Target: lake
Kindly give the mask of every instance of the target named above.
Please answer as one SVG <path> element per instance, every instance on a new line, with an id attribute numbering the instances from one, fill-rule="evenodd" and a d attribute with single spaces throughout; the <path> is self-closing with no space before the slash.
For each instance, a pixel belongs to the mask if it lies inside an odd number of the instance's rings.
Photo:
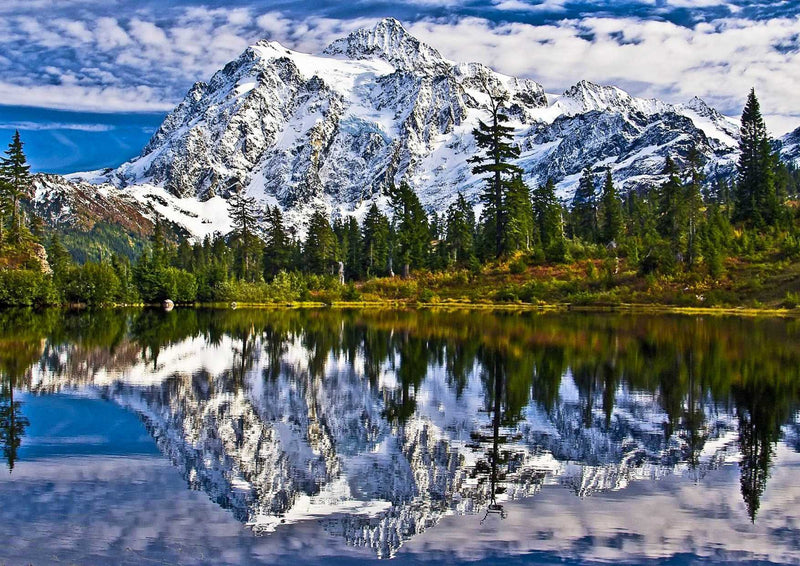
<path id="1" fill-rule="evenodd" d="M 800 563 L 800 321 L 796 319 L 590 313 L 364 310 L 135 310 L 0 312 L 0 440 L 4 451 L 0 479 L 0 564 L 353 564 L 387 559 L 391 564 Z"/>

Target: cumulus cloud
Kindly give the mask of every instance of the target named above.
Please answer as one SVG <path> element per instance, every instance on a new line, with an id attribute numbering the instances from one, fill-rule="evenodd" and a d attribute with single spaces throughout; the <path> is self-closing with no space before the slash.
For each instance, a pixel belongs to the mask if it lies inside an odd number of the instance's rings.
<path id="1" fill-rule="evenodd" d="M 0 129 L 36 131 L 63 130 L 69 130 L 91 132 L 105 132 L 115 130 L 114 126 L 103 124 L 68 123 L 62 122 L 44 122 L 24 121 L 4 122 L 0 121 Z"/>
<path id="2" fill-rule="evenodd" d="M 414 5 L 433 14 L 406 24 L 412 33 L 455 61 L 480 61 L 506 73 L 536 79 L 550 92 L 558 92 L 582 79 L 618 85 L 636 95 L 680 102 L 698 94 L 727 114 L 737 114 L 750 87 L 756 86 L 771 128 L 780 133 L 800 125 L 800 104 L 794 94 L 800 87 L 800 17 L 795 13 L 759 18 L 733 13 L 733 9 L 746 10 L 740 0 L 630 0 L 627 5 L 651 6 L 660 17 L 619 17 L 600 11 L 576 15 L 575 4 L 609 6 L 608 2 L 577 3 L 566 0 L 496 0 L 482 8 L 498 16 L 464 15 L 471 4 L 453 0 L 414 0 Z M 169 109 L 195 80 L 204 80 L 256 40 L 266 37 L 303 52 L 319 53 L 327 44 L 359 27 L 372 26 L 378 17 L 338 17 L 271 11 L 264 13 L 255 7 L 211 8 L 203 6 L 175 7 L 165 11 L 145 6 L 128 14 L 109 14 L 85 20 L 51 16 L 42 10 L 24 9 L 19 0 L 10 0 L 18 7 L 0 20 L 0 96 L 5 103 L 115 111 Z M 701 18 L 695 23 L 680 25 L 662 17 L 666 10 L 691 8 L 724 9 L 725 17 Z M 521 21 L 545 13 L 554 14 L 532 22 Z M 73 12 L 91 14 L 90 3 Z M 352 14 L 364 3 L 355 1 Z M 8 3 L 0 12 L 9 13 Z"/>

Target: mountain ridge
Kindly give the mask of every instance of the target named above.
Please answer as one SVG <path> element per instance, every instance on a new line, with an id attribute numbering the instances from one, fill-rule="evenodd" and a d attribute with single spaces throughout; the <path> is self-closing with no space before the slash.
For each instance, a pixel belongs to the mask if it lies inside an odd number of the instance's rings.
<path id="1" fill-rule="evenodd" d="M 300 234 L 312 210 L 324 210 L 333 215 L 362 215 L 372 201 L 386 209 L 386 188 L 405 181 L 419 194 L 427 210 L 440 212 L 462 192 L 475 204 L 482 180 L 472 174 L 467 159 L 477 151 L 470 132 L 485 115 L 487 99 L 481 84 L 490 84 L 509 93 L 508 111 L 521 153 L 517 161 L 530 185 L 554 178 L 561 198 L 568 198 L 585 166 L 599 173 L 609 167 L 623 192 L 659 183 L 667 154 L 681 161 L 691 146 L 701 150 L 709 178 L 730 176 L 737 159 L 738 125 L 697 98 L 679 105 L 634 97 L 619 88 L 581 81 L 560 95 L 549 94 L 535 80 L 506 76 L 478 63 L 454 63 L 443 58 L 438 51 L 413 37 L 396 19 L 388 18 L 331 43 L 320 55 L 303 54 L 266 39 L 255 43 L 206 82 L 197 82 L 167 117 L 138 157 L 111 171 L 71 174 L 58 190 L 69 192 L 70 181 L 87 182 L 110 194 L 111 188 L 139 203 L 144 216 L 164 218 L 192 237 L 230 230 L 219 210 L 220 200 L 243 192 L 269 205 L 280 205 L 290 226 Z M 44 202 L 52 184 L 37 182 L 37 202 Z"/>

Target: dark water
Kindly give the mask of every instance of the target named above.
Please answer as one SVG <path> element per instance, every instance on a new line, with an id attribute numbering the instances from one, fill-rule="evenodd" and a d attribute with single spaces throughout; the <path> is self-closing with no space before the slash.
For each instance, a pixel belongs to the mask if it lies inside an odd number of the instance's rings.
<path id="1" fill-rule="evenodd" d="M 384 558 L 396 564 L 439 563 L 510 564 L 800 562 L 800 320 L 597 314 L 360 311 L 176 311 L 0 313 L 0 430 L 5 472 L 0 473 L 0 564 L 354 564 Z"/>

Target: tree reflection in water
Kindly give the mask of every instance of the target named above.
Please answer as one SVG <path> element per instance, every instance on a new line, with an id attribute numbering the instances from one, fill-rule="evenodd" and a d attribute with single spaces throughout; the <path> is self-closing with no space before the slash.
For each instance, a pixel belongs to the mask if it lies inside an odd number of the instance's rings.
<path id="1" fill-rule="evenodd" d="M 741 492 L 749 518 L 755 522 L 781 432 L 796 426 L 800 378 L 800 324 L 794 320 L 566 313 L 562 314 L 405 311 L 175 310 L 171 312 L 135 311 L 0 313 L 2 442 L 9 469 L 14 467 L 27 423 L 14 389 L 44 393 L 72 387 L 94 388 L 124 406 L 135 407 L 163 450 L 183 471 L 189 481 L 256 529 L 268 530 L 293 519 L 298 499 L 325 500 L 315 512 L 332 518 L 330 528 L 355 544 L 371 544 L 380 555 L 390 556 L 404 540 L 430 526 L 448 512 L 505 514 L 504 501 L 534 494 L 546 483 L 561 483 L 582 496 L 599 489 L 620 489 L 632 481 L 692 469 L 697 478 L 723 461 L 731 437 L 740 454 Z"/>

